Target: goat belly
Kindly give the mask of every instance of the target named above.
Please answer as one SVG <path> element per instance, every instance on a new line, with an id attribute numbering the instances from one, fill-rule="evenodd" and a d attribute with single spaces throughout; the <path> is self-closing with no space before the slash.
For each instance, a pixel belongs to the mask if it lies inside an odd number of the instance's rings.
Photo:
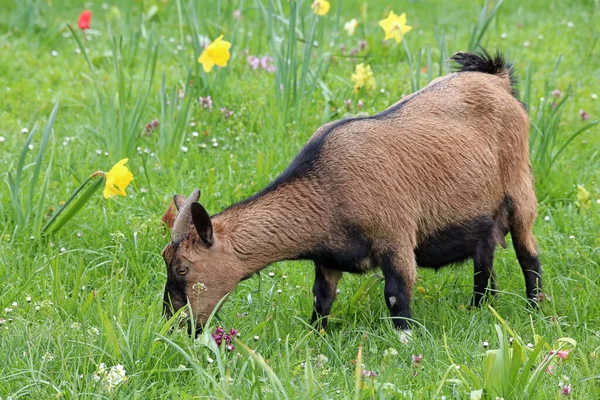
<path id="1" fill-rule="evenodd" d="M 473 220 L 447 227 L 426 238 L 419 244 L 415 250 L 416 261 L 418 266 L 437 269 L 446 265 L 455 263 L 459 263 L 473 257 L 477 247 L 480 242 L 487 239 L 494 234 L 495 222 L 491 217 L 483 216 Z"/>

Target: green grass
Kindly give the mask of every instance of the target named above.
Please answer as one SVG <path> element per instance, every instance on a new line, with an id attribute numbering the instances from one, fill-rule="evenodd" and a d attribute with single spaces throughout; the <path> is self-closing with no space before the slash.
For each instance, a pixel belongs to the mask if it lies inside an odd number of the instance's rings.
<path id="1" fill-rule="evenodd" d="M 345 114 L 344 100 L 352 99 L 354 112 L 378 112 L 410 92 L 416 75 L 424 87 L 430 71 L 415 74 L 415 60 L 426 66 L 430 44 L 433 78 L 444 69 L 436 34 L 444 35 L 448 54 L 469 48 L 483 1 L 369 1 L 366 14 L 361 16 L 361 1 L 333 1 L 330 13 L 319 22 L 311 64 L 320 79 L 306 78 L 303 64 L 307 46 L 298 38 L 298 77 L 312 84 L 283 110 L 276 101 L 275 74 L 248 68 L 244 49 L 255 55 L 274 55 L 267 22 L 257 1 L 244 1 L 239 22 L 231 17 L 239 1 L 201 2 L 193 13 L 187 1 L 124 2 L 119 13 L 93 3 L 92 28 L 99 32 L 82 36 L 95 76 L 64 23 L 76 26 L 83 4 L 75 0 L 0 1 L 0 137 L 0 233 L 0 347 L 0 398 L 257 398 L 469 398 L 470 391 L 483 388 L 486 340 L 491 349 L 502 347 L 494 324 L 500 323 L 488 307 L 469 309 L 473 275 L 471 264 L 437 271 L 420 270 L 412 310 L 418 327 L 413 342 L 402 346 L 392 329 L 380 281 L 363 291 L 366 276 L 344 276 L 328 330 L 323 336 L 307 325 L 311 310 L 312 266 L 309 262 L 283 262 L 244 282 L 231 294 L 211 324 L 240 330 L 235 352 L 220 349 L 204 336 L 195 342 L 182 332 L 172 332 L 160 313 L 166 274 L 160 251 L 170 238 L 159 221 L 174 193 L 188 194 L 195 187 L 202 188 L 202 202 L 211 214 L 259 190 L 281 172 L 318 126 Z M 524 281 L 513 250 L 498 250 L 495 263 L 501 292 L 491 305 L 526 344 L 539 335 L 551 344 L 565 336 L 578 342 L 566 361 L 556 362 L 553 375 L 542 374 L 528 398 L 557 399 L 562 375 L 569 376 L 573 398 L 596 398 L 600 391 L 600 203 L 600 137 L 597 125 L 574 139 L 544 178 L 536 228 L 548 300 L 535 312 L 526 307 Z M 559 149 L 569 136 L 600 115 L 600 102 L 591 96 L 600 93 L 600 34 L 593 17 L 600 14 L 598 2 L 587 0 L 563 2 L 505 0 L 480 41 L 487 49 L 501 48 L 515 64 L 519 79 L 531 86 L 529 106 L 532 117 L 549 99 L 544 82 L 551 79 L 559 55 L 563 58 L 549 89 L 572 90 L 564 105 L 553 148 Z M 135 177 L 126 197 L 106 200 L 99 194 L 57 234 L 43 241 L 22 233 L 13 239 L 15 226 L 7 174 L 15 171 L 25 139 L 22 128 L 43 127 L 57 100 L 60 105 L 42 171 L 52 171 L 41 203 L 42 185 L 30 203 L 58 206 L 95 170 L 107 170 L 124 155 Z M 221 32 L 234 43 L 228 68 L 204 75 L 196 64 L 194 30 L 213 39 Z M 406 13 L 413 30 L 406 35 L 414 64 L 411 72 L 403 45 L 381 44 L 383 33 L 377 24 L 390 10 Z M 193 96 L 213 96 L 213 113 L 192 102 L 189 127 L 177 126 L 177 116 L 187 114 L 166 107 L 189 79 Z M 377 79 L 377 93 L 353 95 L 350 77 L 356 63 L 370 63 Z M 92 378 L 100 363 L 125 366 L 128 379 L 110 392 Z M 179 139 L 157 129 L 151 136 L 136 136 L 152 119 L 168 118 L 168 127 L 178 135 L 185 129 L 185 153 L 179 149 Z M 377 372 L 377 377 L 364 379 L 367 389 L 355 390 L 358 349 L 365 369 Z M 42 135 L 38 132 L 24 165 L 24 177 L 33 173 Z M 592 194 L 591 208 L 581 211 L 576 205 L 576 184 L 582 184 Z M 298 29 L 307 33 L 311 23 L 310 0 L 299 4 Z M 143 75 L 160 38 L 153 84 Z M 361 22 L 354 36 L 348 37 L 341 26 L 354 16 Z M 346 55 L 361 39 L 369 43 L 354 59 Z M 423 354 L 422 368 L 411 361 L 411 355 Z M 219 110 L 222 106 L 235 112 L 227 121 Z M 593 118 L 582 122 L 578 110 L 586 110 Z M 398 356 L 383 356 L 388 348 L 396 348 Z M 51 210 L 36 210 L 47 222 Z M 385 383 L 394 384 L 398 392 L 382 389 Z M 362 110 L 355 108 L 359 98 L 366 104 Z M 119 45 L 121 60 L 112 58 Z M 158 12 L 150 19 L 153 4 Z"/>

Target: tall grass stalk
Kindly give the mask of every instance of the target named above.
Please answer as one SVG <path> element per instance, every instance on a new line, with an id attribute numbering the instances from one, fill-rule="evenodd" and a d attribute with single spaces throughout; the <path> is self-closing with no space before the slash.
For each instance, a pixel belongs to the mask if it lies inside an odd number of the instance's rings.
<path id="1" fill-rule="evenodd" d="M 186 130 L 188 126 L 192 110 L 191 106 L 194 92 L 194 88 L 190 85 L 192 78 L 191 68 L 188 72 L 187 80 L 183 84 L 181 89 L 175 88 L 168 90 L 166 84 L 166 73 L 163 73 L 160 95 L 161 113 L 161 118 L 159 128 L 159 153 L 164 161 L 168 160 L 168 155 L 182 146 L 184 142 Z M 183 92 L 183 96 L 179 95 Z"/>
<path id="2" fill-rule="evenodd" d="M 39 235 L 43 218 L 46 212 L 45 206 L 46 192 L 51 174 L 52 168 L 53 152 L 51 151 L 49 161 L 42 176 L 42 169 L 46 152 L 49 147 L 49 143 L 58 110 L 58 101 L 54 107 L 44 128 L 38 152 L 34 162 L 30 164 L 25 164 L 29 148 L 36 133 L 37 123 L 29 134 L 22 148 L 17 164 L 14 177 L 12 173 L 8 172 L 8 182 L 14 227 L 13 232 L 13 239 L 24 232 L 37 237 Z M 31 175 L 25 177 L 24 172 L 32 167 Z M 37 182 L 42 178 L 41 187 Z M 28 184 L 24 185 L 25 180 Z"/>
<path id="3" fill-rule="evenodd" d="M 484 4 L 481 10 L 477 23 L 473 29 L 469 46 L 469 51 L 473 51 L 481 46 L 481 42 L 485 33 L 489 27 L 490 23 L 494 20 L 496 14 L 503 3 L 504 0 L 500 0 L 493 6 L 492 10 L 488 12 L 490 5 L 489 0 L 484 0 Z"/>
<path id="4" fill-rule="evenodd" d="M 109 37 L 112 48 L 112 64 L 113 74 L 110 85 L 101 84 L 96 67 L 91 61 L 84 45 L 76 32 L 69 26 L 72 33 L 89 67 L 97 98 L 97 104 L 100 111 L 100 127 L 91 130 L 112 155 L 123 158 L 133 155 L 136 144 L 142 130 L 143 120 L 155 73 L 161 40 L 153 45 L 153 33 L 147 41 L 143 77 L 136 91 L 129 82 L 123 62 L 123 38 L 114 36 L 109 25 Z"/>
<path id="5" fill-rule="evenodd" d="M 269 34 L 269 42 L 275 67 L 275 101 L 277 106 L 278 122 L 284 124 L 294 118 L 298 120 L 302 118 L 306 104 L 312 97 L 316 88 L 320 88 L 327 93 L 328 91 L 322 80 L 326 72 L 330 54 L 324 50 L 324 24 L 320 21 L 325 17 L 319 17 L 308 8 L 308 16 L 301 12 L 308 7 L 303 7 L 304 1 L 291 0 L 288 5 L 289 9 L 288 15 L 284 15 L 284 8 L 280 0 L 267 0 L 266 6 L 261 0 L 256 0 L 257 6 L 262 12 Z M 311 69 L 311 62 L 314 58 L 314 62 Z"/>
<path id="6" fill-rule="evenodd" d="M 586 123 L 565 134 L 561 125 L 562 113 L 565 106 L 572 94 L 571 86 L 558 98 L 553 95 L 553 87 L 552 83 L 556 77 L 561 60 L 560 56 L 555 65 L 554 73 L 545 81 L 543 96 L 535 110 L 535 113 L 531 113 L 535 108 L 526 103 L 530 112 L 531 128 L 529 142 L 532 164 L 542 199 L 549 194 L 545 187 L 552 173 L 553 168 L 562 155 L 565 149 L 578 137 L 599 123 L 597 119 Z M 525 83 L 524 101 L 531 102 L 532 69 L 528 66 Z"/>

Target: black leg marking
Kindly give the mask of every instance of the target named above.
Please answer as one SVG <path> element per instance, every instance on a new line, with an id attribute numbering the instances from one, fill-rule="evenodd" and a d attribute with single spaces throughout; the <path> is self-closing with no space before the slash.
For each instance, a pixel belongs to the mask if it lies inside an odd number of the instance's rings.
<path id="1" fill-rule="evenodd" d="M 414 276 L 414 272 L 407 274 L 401 271 L 411 272 L 407 269 L 415 269 L 413 257 L 413 264 L 401 265 L 390 256 L 383 256 L 381 266 L 385 280 L 385 286 L 384 290 L 385 300 L 388 307 L 393 318 L 394 326 L 399 329 L 406 330 L 410 329 L 409 322 L 411 318 L 410 305 L 412 294 L 413 279 L 407 278 L 407 276 Z"/>
<path id="2" fill-rule="evenodd" d="M 331 309 L 337 293 L 337 284 L 342 275 L 341 271 L 326 268 L 319 264 L 315 264 L 315 279 L 313 289 L 313 293 L 314 297 L 313 302 L 313 313 L 311 319 L 311 324 L 315 325 L 318 322 L 323 329 L 327 329 L 327 318 L 330 313 Z"/>
<path id="3" fill-rule="evenodd" d="M 537 306 L 538 299 L 538 295 L 542 290 L 542 272 L 538 254 L 532 254 L 519 244 L 515 242 L 514 245 L 518 260 L 525 278 L 527 297 L 530 303 L 533 307 Z"/>
<path id="4" fill-rule="evenodd" d="M 473 306 L 480 307 L 484 297 L 490 281 L 490 279 L 493 275 L 492 282 L 492 287 L 495 291 L 495 273 L 493 270 L 493 261 L 496 242 L 492 236 L 483 240 L 477 245 L 474 256 L 474 289 Z"/>

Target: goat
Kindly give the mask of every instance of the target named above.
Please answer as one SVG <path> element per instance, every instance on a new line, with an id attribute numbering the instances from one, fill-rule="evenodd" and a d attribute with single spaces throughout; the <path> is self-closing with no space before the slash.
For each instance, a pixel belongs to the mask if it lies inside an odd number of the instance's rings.
<path id="1" fill-rule="evenodd" d="M 315 266 L 313 323 L 318 322 L 325 328 L 342 272 L 361 273 L 380 266 L 385 279 L 384 294 L 395 327 L 408 334 L 411 319 L 410 304 L 418 266 L 435 268 L 472 258 L 474 262 L 474 304 L 479 305 L 491 279 L 495 290 L 493 259 L 496 244 L 505 245 L 504 238 L 509 231 L 525 278 L 527 298 L 534 307 L 542 287 L 541 271 L 536 242 L 532 232 L 537 206 L 528 149 L 529 120 L 526 111 L 517 98 L 512 68 L 500 55 L 484 53 L 457 53 L 450 58 L 459 65 L 454 73 L 433 80 L 427 87 L 403 98 L 379 114 L 331 122 L 319 128 L 295 157 L 287 169 L 263 190 L 211 217 L 198 201 L 200 194 L 198 188 L 186 199 L 178 195 L 173 199 L 178 210 L 170 240 L 162 253 L 167 266 L 167 280 L 164 296 L 164 312 L 168 316 L 189 302 L 199 330 L 222 298 L 240 282 L 273 263 L 283 260 L 312 260 Z"/>

